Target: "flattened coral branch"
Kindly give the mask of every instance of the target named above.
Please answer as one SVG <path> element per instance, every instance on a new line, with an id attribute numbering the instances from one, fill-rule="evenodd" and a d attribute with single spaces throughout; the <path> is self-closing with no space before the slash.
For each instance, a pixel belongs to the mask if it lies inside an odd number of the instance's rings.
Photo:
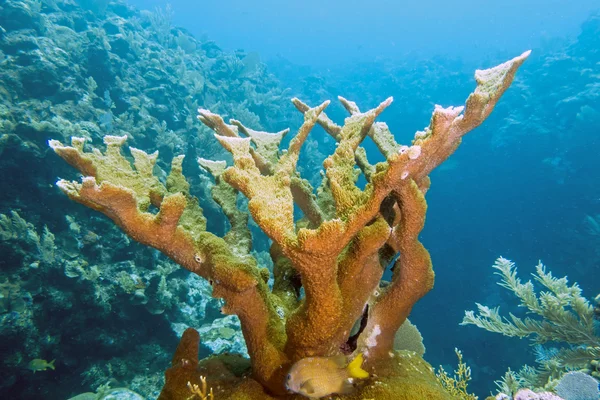
<path id="1" fill-rule="evenodd" d="M 259 167 L 251 153 L 253 151 L 259 152 L 262 158 L 267 159 L 264 148 L 261 152 L 259 146 L 255 149 L 251 147 L 252 138 L 231 137 L 232 127 L 224 124 L 221 117 L 206 110 L 200 109 L 199 119 L 209 127 L 215 130 L 217 138 L 224 148 L 232 153 L 235 165 L 229 168 L 223 173 L 223 177 L 231 186 L 240 191 L 249 199 L 249 209 L 255 221 L 268 236 L 284 248 L 296 240 L 293 218 L 293 210 L 294 202 L 291 187 L 292 179 L 295 175 L 295 169 L 300 149 L 308 134 L 316 122 L 317 117 L 330 102 L 326 102 L 307 113 L 304 123 L 296 136 L 292 139 L 288 152 L 279 158 L 275 164 L 271 164 L 269 169 L 273 174 L 268 174 Z M 306 207 L 314 207 L 314 204 L 305 201 Z M 224 131 L 228 136 L 221 135 Z M 277 213 L 272 212 L 277 209 Z"/>
<path id="2" fill-rule="evenodd" d="M 363 191 L 359 190 L 350 178 L 358 146 L 372 127 L 374 118 L 392 101 L 387 100 L 376 109 L 363 114 L 358 114 L 358 108 L 354 106 L 348 108 L 354 113 L 338 131 L 326 119 L 319 119 L 320 124 L 327 126 L 326 130 L 334 131 L 340 142 L 334 154 L 325 161 L 331 191 L 336 202 L 337 216 L 342 221 L 334 220 L 325 222 L 318 230 L 299 230 L 298 235 L 301 247 L 308 249 L 318 248 L 317 244 L 327 240 L 332 241 L 332 234 L 339 233 L 334 239 L 339 248 L 329 249 L 334 252 L 341 250 L 361 228 L 377 215 L 381 202 L 395 188 L 413 179 L 423 191 L 429 187 L 428 174 L 449 157 L 459 145 L 462 137 L 480 124 L 489 114 L 503 93 L 510 85 L 516 71 L 530 53 L 526 52 L 512 60 L 488 70 L 477 71 L 478 88 L 468 97 L 465 115 L 461 114 L 463 107 L 435 108 L 430 125 L 425 131 L 417 132 L 412 146 L 399 146 L 380 124 L 374 131 L 373 136 L 378 138 L 378 146 L 388 154 L 387 159 L 371 177 L 371 181 Z M 359 115 L 372 115 L 373 119 L 360 119 Z M 302 103 L 295 101 L 297 108 L 304 110 Z M 390 152 L 393 148 L 398 148 L 398 152 Z"/>
<path id="3" fill-rule="evenodd" d="M 91 172 L 96 176 L 86 176 L 81 183 L 60 180 L 57 186 L 73 200 L 105 214 L 135 240 L 159 250 L 187 269 L 213 282 L 213 296 L 225 300 L 224 312 L 237 314 L 241 321 L 245 337 L 258 377 L 265 386 L 271 386 L 277 391 L 282 373 L 280 367 L 288 359 L 282 352 L 283 347 L 284 327 L 273 306 L 266 283 L 261 276 L 254 259 L 248 254 L 236 255 L 224 240 L 204 230 L 203 218 L 194 198 L 186 193 L 188 186 L 180 174 L 181 158 L 176 158 L 173 163 L 174 167 L 167 181 L 167 186 L 176 192 L 172 193 L 157 180 L 149 176 L 156 155 L 150 156 L 139 150 L 135 154 L 135 170 L 119 152 L 124 140 L 107 137 L 107 151 L 103 153 L 96 149 L 91 153 L 84 152 L 82 140 L 74 139 L 74 147 L 65 146 L 56 141 L 51 141 L 50 145 L 56 153 L 83 172 Z M 160 210 L 155 214 L 147 211 L 150 201 Z"/>
<path id="4" fill-rule="evenodd" d="M 490 69 L 476 71 L 475 76 L 478 85 L 475 91 L 468 98 L 462 115 L 463 107 L 455 107 L 443 108 L 437 105 L 431 120 L 430 126 L 421 132 L 417 132 L 413 145 L 418 145 L 422 147 L 423 155 L 413 166 L 414 170 L 411 175 L 415 180 L 419 181 L 429 174 L 433 169 L 439 165 L 455 151 L 464 135 L 478 126 L 488 117 L 500 98 L 512 83 L 515 73 L 530 54 L 530 50 L 511 60 Z"/>
<path id="5" fill-rule="evenodd" d="M 365 113 L 357 113 L 346 119 L 345 124 L 340 133 L 341 138 L 334 154 L 325 160 L 324 165 L 334 199 L 336 204 L 337 216 L 343 220 L 348 220 L 356 212 L 356 205 L 362 205 L 367 201 L 368 191 L 364 192 L 357 187 L 353 178 L 353 171 L 355 164 L 355 153 L 357 148 L 364 139 L 371 128 L 377 116 L 392 103 L 392 98 L 390 97 L 383 102 L 376 108 Z"/>
<path id="6" fill-rule="evenodd" d="M 198 158 L 198 162 L 199 166 L 209 172 L 215 178 L 215 183 L 211 189 L 213 199 L 221 208 L 231 224 L 231 228 L 223 238 L 231 247 L 238 254 L 242 256 L 250 253 L 252 248 L 252 237 L 248 225 L 248 214 L 240 210 L 237 206 L 237 196 L 238 192 L 221 178 L 221 176 L 226 167 L 226 161 L 214 161 Z"/>

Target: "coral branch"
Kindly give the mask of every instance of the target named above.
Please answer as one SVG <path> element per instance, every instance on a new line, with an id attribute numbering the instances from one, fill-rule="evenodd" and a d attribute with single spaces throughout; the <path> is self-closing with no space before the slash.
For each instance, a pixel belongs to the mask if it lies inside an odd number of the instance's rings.
<path id="1" fill-rule="evenodd" d="M 222 312 L 239 316 L 251 361 L 254 378 L 275 394 L 283 394 L 285 377 L 292 363 L 309 356 L 327 356 L 356 351 L 365 353 L 368 367 L 377 368 L 392 350 L 396 332 L 406 319 L 415 303 L 432 288 L 434 277 L 430 255 L 419 240 L 427 208 L 425 195 L 430 186 L 429 173 L 453 154 L 465 134 L 483 122 L 512 81 L 516 71 L 528 56 L 528 52 L 497 67 L 475 73 L 478 85 L 463 107 L 435 108 L 428 128 L 416 134 L 411 146 L 399 145 L 385 123 L 374 121 L 392 102 L 391 96 L 373 109 L 362 113 L 356 103 L 340 97 L 340 101 L 350 114 L 339 127 L 324 114 L 328 101 L 312 109 L 297 99 L 291 100 L 304 116 L 304 122 L 285 150 L 278 151 L 287 130 L 272 134 L 253 130 L 234 120 L 227 124 L 222 117 L 205 109 L 199 109 L 199 120 L 215 132 L 215 138 L 233 157 L 233 165 L 199 158 L 198 163 L 213 176 L 212 196 L 232 225 L 223 238 L 207 232 L 204 215 L 182 172 L 183 156 L 174 157 L 165 185 L 152 174 L 158 155 L 131 148 L 133 164 L 120 153 L 126 137 L 106 136 L 106 151 L 84 151 L 84 139 L 73 138 L 72 146 L 64 146 L 56 141 L 49 142 L 55 152 L 84 174 L 83 183 L 59 181 L 59 186 L 70 198 L 105 214 L 137 241 L 159 249 L 187 269 L 204 277 L 213 284 L 213 296 L 226 300 Z M 322 183 L 315 194 L 309 182 L 300 176 L 297 166 L 303 144 L 317 122 L 337 141 L 336 151 L 323 162 Z M 251 256 L 252 244 L 247 211 L 239 209 L 237 199 L 239 192 L 248 199 L 248 212 L 272 242 L 270 254 L 274 265 L 272 290 L 268 284 L 268 270 L 258 268 L 256 260 Z M 371 166 L 361 145 L 369 135 L 385 158 L 383 162 Z M 393 277 L 389 284 L 381 283 L 381 277 L 392 262 Z M 561 283 L 540 273 L 545 285 L 551 288 Z M 361 170 L 368 181 L 364 189 L 356 184 Z M 296 222 L 294 215 L 296 205 L 304 213 Z M 360 329 L 351 335 L 352 328 L 358 321 Z"/>
<path id="2" fill-rule="evenodd" d="M 431 260 L 428 252 L 417 238 L 424 225 L 427 205 L 424 196 L 415 182 L 410 183 L 402 186 L 394 193 L 400 210 L 400 220 L 394 227 L 391 242 L 394 250 L 400 254 L 394 265 L 392 282 L 379 297 L 372 307 L 363 337 L 364 341 L 358 345 L 371 357 L 380 357 L 391 351 L 395 333 L 408 316 L 414 304 L 433 287 L 434 276 Z M 391 314 L 388 310 L 395 310 Z M 377 345 L 373 346 L 374 341 Z"/>
<path id="3" fill-rule="evenodd" d="M 213 282 L 213 296 L 225 299 L 224 312 L 237 314 L 242 322 L 244 335 L 258 376 L 266 386 L 272 385 L 276 390 L 281 380 L 280 365 L 288 360 L 281 350 L 283 346 L 284 328 L 273 306 L 271 297 L 254 259 L 247 254 L 235 255 L 226 241 L 204 230 L 204 220 L 195 198 L 186 193 L 188 185 L 181 180 L 180 169 L 182 158 L 176 158 L 173 162 L 174 168 L 167 180 L 167 187 L 180 191 L 171 194 L 155 177 L 149 175 L 150 168 L 157 155 L 149 156 L 140 150 L 134 151 L 135 169 L 120 153 L 120 147 L 124 144 L 125 138 L 106 137 L 107 150 L 104 154 L 95 148 L 91 154 L 83 151 L 83 140 L 74 139 L 74 147 L 65 146 L 56 141 L 49 142 L 55 152 L 76 167 L 81 167 L 81 172 L 89 172 L 95 175 L 83 177 L 82 184 L 61 180 L 57 183 L 58 187 L 72 199 L 105 214 L 135 240 L 159 250 L 187 269 Z M 154 214 L 146 211 L 151 201 L 158 209 L 158 213 Z M 212 164 L 213 170 L 218 171 L 218 165 Z M 244 218 L 236 214 L 231 219 Z"/>

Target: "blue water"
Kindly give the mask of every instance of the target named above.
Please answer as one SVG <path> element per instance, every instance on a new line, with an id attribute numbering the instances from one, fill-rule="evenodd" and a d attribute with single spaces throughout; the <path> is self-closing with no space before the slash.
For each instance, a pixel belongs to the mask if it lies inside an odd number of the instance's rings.
<path id="1" fill-rule="evenodd" d="M 168 14 L 171 27 L 179 26 L 205 43 L 213 40 L 222 60 L 236 51 L 259 56 L 264 69 L 252 94 L 270 90 L 282 94 L 271 110 L 258 101 L 243 105 L 257 117 L 243 115 L 270 131 L 299 126 L 299 116 L 287 102 L 295 95 L 313 105 L 331 98 L 328 115 L 340 124 L 346 115 L 335 99 L 338 94 L 356 102 L 364 111 L 392 95 L 395 101 L 381 116 L 401 143 L 408 144 L 415 132 L 427 125 L 435 104 L 460 106 L 475 88 L 474 69 L 491 67 L 531 49 L 532 54 L 519 71 L 515 82 L 483 125 L 467 135 L 455 155 L 431 174 L 432 186 L 427 195 L 428 215 L 421 239 L 431 254 L 436 275 L 435 288 L 417 303 L 410 317 L 424 336 L 427 362 L 451 370 L 456 363 L 454 347 L 461 349 L 474 376 L 469 388 L 483 399 L 508 367 L 516 371 L 524 364 L 534 364 L 535 356 L 527 339 L 508 338 L 470 326 L 460 326 L 465 310 L 474 309 L 476 302 L 522 314 L 513 295 L 498 285 L 491 266 L 499 255 L 516 261 L 521 278 L 528 281 L 539 259 L 556 275 L 578 283 L 590 301 L 600 292 L 600 232 L 590 228 L 589 217 L 600 221 L 600 14 L 598 1 L 582 0 L 573 5 L 563 1 L 448 2 L 429 0 L 403 4 L 387 0 L 330 2 L 309 0 L 305 2 L 258 1 L 170 1 L 170 12 L 163 1 L 129 0 L 130 6 Z M 193 164 L 196 157 L 220 154 L 214 142 L 196 140 L 197 132 L 186 133 L 185 117 L 194 113 L 190 104 L 176 97 L 184 83 L 155 84 L 144 109 L 130 99 L 137 94 L 135 84 L 123 89 L 109 71 L 137 70 L 137 58 L 106 58 L 113 68 L 104 68 L 87 48 L 70 48 L 68 39 L 51 43 L 65 54 L 63 70 L 47 75 L 35 72 L 26 79 L 15 70 L 37 65 L 30 53 L 45 43 L 42 39 L 60 37 L 60 25 L 77 29 L 78 19 L 63 23 L 58 14 L 80 13 L 66 6 L 40 28 L 22 27 L 22 37 L 14 39 L 12 25 L 3 20 L 8 32 L 0 34 L 1 56 L 0 127 L 0 215 L 16 210 L 41 236 L 45 225 L 56 235 L 56 245 L 62 252 L 61 267 L 36 268 L 32 241 L 0 235 L 2 250 L 0 285 L 19 283 L 17 289 L 0 286 L 4 299 L 17 292 L 26 302 L 3 300 L 0 351 L 5 351 L 0 394 L 29 399 L 36 390 L 60 393 L 61 398 L 96 389 L 107 378 L 115 386 L 160 388 L 162 372 L 177 341 L 172 325 L 204 320 L 191 312 L 201 301 L 198 295 L 184 313 L 172 311 L 187 300 L 186 272 L 173 267 L 166 275 L 179 283 L 170 288 L 173 302 L 151 300 L 141 308 L 123 289 L 105 284 L 123 278 L 119 271 L 140 273 L 149 293 L 159 292 L 160 277 L 151 271 L 169 266 L 165 258 L 128 240 L 102 218 L 67 200 L 54 186 L 57 177 L 78 178 L 68 166 L 45 148 L 46 140 L 82 133 L 65 122 L 57 123 L 56 105 L 77 102 L 89 76 L 94 76 L 99 88 L 93 101 L 98 113 L 60 113 L 61 118 L 89 130 L 97 146 L 103 134 L 119 134 L 129 111 L 136 109 L 134 145 L 149 151 L 160 150 L 162 160 L 185 152 L 187 174 L 197 187 L 205 187 L 206 179 Z M 100 278 L 66 277 L 62 265 L 83 255 L 87 266 L 100 266 Z M 207 192 L 197 189 L 211 231 L 221 233 L 227 228 Z M 335 144 L 317 127 L 311 137 L 311 154 L 325 156 L 332 152 Z M 321 166 L 316 157 L 302 156 L 299 167 L 306 178 L 317 183 Z M 57 370 L 33 373 L 25 367 L 33 358 L 57 359 Z M 234 80 L 194 64 L 187 71 L 197 68 L 216 84 L 226 85 Z M 236 105 L 244 101 L 244 91 L 231 86 L 223 90 Z M 217 95 L 193 98 L 209 101 L 225 113 L 232 112 Z M 257 251 L 268 251 L 269 243 L 254 227 Z M 364 143 L 372 162 L 382 160 L 373 143 Z M 207 305 L 206 321 L 219 317 L 218 304 Z M 133 382 L 128 368 L 140 375 L 150 370 L 148 381 Z M 66 215 L 74 215 L 83 227 L 76 233 Z M 86 18 L 105 18 L 103 12 L 93 9 Z M 51 2 L 42 1 L 42 14 L 50 15 Z M 90 63 L 98 68 L 75 76 Z M 149 40 L 161 55 L 160 39 Z M 106 53 L 119 53 L 118 41 Z M 161 66 L 175 76 L 175 66 Z M 93 36 L 87 25 L 79 31 Z M 132 346 L 129 335 L 139 338 Z M 36 43 L 21 38 L 35 37 Z"/>
<path id="2" fill-rule="evenodd" d="M 243 49 L 258 52 L 267 59 L 282 57 L 297 64 L 326 67 L 338 64 L 372 61 L 378 58 L 391 58 L 399 61 L 405 59 L 407 52 L 425 58 L 443 55 L 476 61 L 487 55 L 499 53 L 513 54 L 535 47 L 558 36 L 576 35 L 582 22 L 599 4 L 593 0 L 584 0 L 568 4 L 561 0 L 491 1 L 465 0 L 454 1 L 424 0 L 416 2 L 385 0 L 363 1 L 359 0 L 333 1 L 310 0 L 294 2 L 283 2 L 275 0 L 246 1 L 240 0 L 205 1 L 199 2 L 183 0 L 166 1 L 152 0 L 131 0 L 131 4 L 150 10 L 170 4 L 173 12 L 173 23 L 184 27 L 196 35 L 206 34 L 227 50 Z"/>

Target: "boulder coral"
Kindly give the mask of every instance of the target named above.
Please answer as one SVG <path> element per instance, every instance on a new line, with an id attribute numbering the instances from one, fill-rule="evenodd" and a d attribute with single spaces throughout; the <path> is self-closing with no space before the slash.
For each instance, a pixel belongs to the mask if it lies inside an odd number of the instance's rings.
<path id="1" fill-rule="evenodd" d="M 388 383 L 377 388 L 376 398 L 384 398 L 385 388 L 401 387 L 407 398 L 447 398 L 425 362 L 412 360 L 393 351 L 395 333 L 406 319 L 415 303 L 433 287 L 434 277 L 430 255 L 419 240 L 427 208 L 425 195 L 430 186 L 429 174 L 455 151 L 465 134 L 477 127 L 487 118 L 530 52 L 493 68 L 476 72 L 477 87 L 463 107 L 435 108 L 429 126 L 416 134 L 410 146 L 399 145 L 385 123 L 374 121 L 393 101 L 389 98 L 373 109 L 363 113 L 354 102 L 339 98 L 350 115 L 340 127 L 324 114 L 329 101 L 313 108 L 294 98 L 292 103 L 304 116 L 304 123 L 283 152 L 278 149 L 288 130 L 273 134 L 252 130 L 234 119 L 227 123 L 218 115 L 199 108 L 199 120 L 214 131 L 217 141 L 233 155 L 233 164 L 199 158 L 199 165 L 214 175 L 213 197 L 229 221 L 230 229 L 222 238 L 206 230 L 206 219 L 182 172 L 183 155 L 173 158 L 170 173 L 164 182 L 153 173 L 158 154 L 130 148 L 133 163 L 120 152 L 127 137 L 105 136 L 106 150 L 85 150 L 85 139 L 73 137 L 70 147 L 52 139 L 49 144 L 56 153 L 83 174 L 82 183 L 60 179 L 56 185 L 73 200 L 105 214 L 134 239 L 159 250 L 187 269 L 210 281 L 214 297 L 224 299 L 223 313 L 238 315 L 250 358 L 252 379 L 243 379 L 242 386 L 264 389 L 271 396 L 285 396 L 285 375 L 294 361 L 311 356 L 364 353 L 367 368 L 381 379 L 401 373 L 397 369 L 415 362 L 422 366 L 408 369 L 424 373 L 433 389 L 424 391 L 419 379 L 412 379 L 416 396 L 410 396 L 410 387 Z M 335 152 L 324 161 L 322 183 L 316 190 L 297 171 L 298 156 L 309 132 L 317 123 L 338 142 Z M 252 254 L 252 236 L 248 227 L 249 215 L 270 239 L 273 271 L 261 268 Z M 369 136 L 386 159 L 372 166 L 361 143 Z M 183 387 L 173 389 L 172 385 L 187 384 L 186 379 L 170 379 L 168 375 L 162 399 L 177 399 L 173 393 L 192 394 Z M 240 192 L 248 199 L 248 213 L 238 207 L 237 197 Z M 185 371 L 194 356 L 173 362 Z M 392 272 L 391 282 L 382 282 L 382 275 L 389 267 Z M 363 189 L 356 185 L 360 172 L 368 182 Z M 199 374 L 188 373 L 191 384 L 200 384 Z M 264 396 L 233 396 L 229 398 L 268 398 Z"/>

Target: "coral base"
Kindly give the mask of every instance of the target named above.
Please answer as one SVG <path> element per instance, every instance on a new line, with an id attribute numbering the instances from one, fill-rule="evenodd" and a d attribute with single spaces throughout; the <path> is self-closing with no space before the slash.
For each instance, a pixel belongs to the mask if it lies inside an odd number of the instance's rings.
<path id="1" fill-rule="evenodd" d="M 335 395 L 334 399 L 363 400 L 375 399 L 380 400 L 418 400 L 422 399 L 435 400 L 449 400 L 454 398 L 439 385 L 431 366 L 415 353 L 408 351 L 398 351 L 389 359 L 381 361 L 372 367 L 378 375 L 360 382 L 353 394 L 343 396 Z M 172 368 L 166 373 L 167 382 L 159 400 L 182 400 L 187 399 L 192 395 L 187 386 L 188 378 L 195 378 L 198 385 L 200 374 L 207 377 L 208 386 L 213 388 L 215 400 L 274 400 L 278 399 L 293 400 L 307 399 L 298 395 L 288 395 L 274 397 L 265 392 L 263 387 L 257 382 L 249 377 L 249 361 L 239 356 L 225 355 L 214 357 L 201 361 L 193 371 L 182 366 Z"/>

